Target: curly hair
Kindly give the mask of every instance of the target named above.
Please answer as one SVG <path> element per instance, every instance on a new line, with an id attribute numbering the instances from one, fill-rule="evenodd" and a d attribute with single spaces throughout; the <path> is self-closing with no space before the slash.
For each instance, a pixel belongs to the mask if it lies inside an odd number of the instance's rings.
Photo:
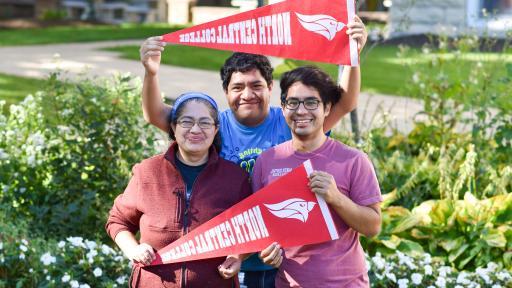
<path id="1" fill-rule="evenodd" d="M 244 73 L 254 69 L 258 69 L 263 77 L 266 81 L 269 87 L 272 83 L 273 78 L 272 75 L 273 69 L 268 58 L 262 55 L 252 54 L 246 53 L 236 52 L 229 57 L 225 62 L 223 66 L 220 71 L 220 74 L 224 91 L 227 91 L 228 86 L 230 82 L 232 74 L 236 72 L 240 72 Z"/>

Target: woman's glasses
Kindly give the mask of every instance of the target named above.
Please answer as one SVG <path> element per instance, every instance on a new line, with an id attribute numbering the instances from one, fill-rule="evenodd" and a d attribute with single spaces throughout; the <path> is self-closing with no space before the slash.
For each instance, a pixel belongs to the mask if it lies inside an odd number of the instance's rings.
<path id="1" fill-rule="evenodd" d="M 216 125 L 213 121 L 205 120 L 201 119 L 197 121 L 187 118 L 185 119 L 179 119 L 177 122 L 177 124 L 181 126 L 183 128 L 191 128 L 196 124 L 202 129 L 209 129 Z"/>

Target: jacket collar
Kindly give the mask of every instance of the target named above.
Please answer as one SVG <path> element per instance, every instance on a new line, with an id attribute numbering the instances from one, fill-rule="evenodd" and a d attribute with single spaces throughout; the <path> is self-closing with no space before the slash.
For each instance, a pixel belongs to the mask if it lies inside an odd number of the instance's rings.
<path id="1" fill-rule="evenodd" d="M 176 154 L 178 150 L 178 145 L 176 141 L 174 141 L 170 146 L 164 156 L 165 159 L 175 166 L 176 166 Z M 207 166 L 211 164 L 215 163 L 219 160 L 219 156 L 218 153 L 215 148 L 212 144 L 208 152 L 208 157 Z"/>

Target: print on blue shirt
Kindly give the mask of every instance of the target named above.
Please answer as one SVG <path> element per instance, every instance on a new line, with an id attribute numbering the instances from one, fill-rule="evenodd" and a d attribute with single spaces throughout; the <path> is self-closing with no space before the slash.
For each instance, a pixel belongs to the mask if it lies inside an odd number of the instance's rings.
<path id="1" fill-rule="evenodd" d="M 289 128 L 279 107 L 271 107 L 268 116 L 263 123 L 256 127 L 248 127 L 239 123 L 234 116 L 232 111 L 228 109 L 224 111 L 220 114 L 220 127 L 222 142 L 222 148 L 220 152 L 220 156 L 225 159 L 235 163 L 251 174 L 257 157 L 264 151 L 268 149 L 291 139 L 291 133 Z"/>

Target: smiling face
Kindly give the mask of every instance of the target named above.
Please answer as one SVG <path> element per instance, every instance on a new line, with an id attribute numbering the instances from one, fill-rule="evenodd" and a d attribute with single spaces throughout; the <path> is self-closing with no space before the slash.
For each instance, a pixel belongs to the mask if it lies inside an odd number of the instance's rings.
<path id="1" fill-rule="evenodd" d="M 320 101 L 318 107 L 310 110 L 306 109 L 304 103 L 300 103 L 297 109 L 290 109 L 283 105 L 283 110 L 286 121 L 290 128 L 294 137 L 301 139 L 312 139 L 324 135 L 323 126 L 324 120 L 330 111 L 330 105 L 323 105 L 319 92 L 315 89 L 309 86 L 304 85 L 302 82 L 296 82 L 290 86 L 287 92 L 286 100 L 311 101 L 315 100 Z"/>
<path id="2" fill-rule="evenodd" d="M 264 77 L 263 77 L 258 69 L 253 69 L 246 72 L 234 72 L 231 77 L 226 93 L 228 103 L 236 118 L 241 124 L 248 126 L 255 126 L 263 122 L 268 114 L 269 110 L 271 91 L 272 87 L 268 85 Z"/>
<path id="3" fill-rule="evenodd" d="M 177 124 L 172 124 L 172 128 L 174 131 L 174 135 L 180 151 L 183 155 L 195 155 L 195 156 L 207 154 L 209 149 L 219 128 L 215 125 L 207 125 L 215 123 L 210 111 L 206 104 L 198 101 L 191 100 L 185 103 L 182 111 L 177 120 Z M 182 126 L 187 126 L 191 121 L 195 124 L 190 128 L 183 128 Z M 198 126 L 211 126 L 208 128 L 201 128 Z"/>

